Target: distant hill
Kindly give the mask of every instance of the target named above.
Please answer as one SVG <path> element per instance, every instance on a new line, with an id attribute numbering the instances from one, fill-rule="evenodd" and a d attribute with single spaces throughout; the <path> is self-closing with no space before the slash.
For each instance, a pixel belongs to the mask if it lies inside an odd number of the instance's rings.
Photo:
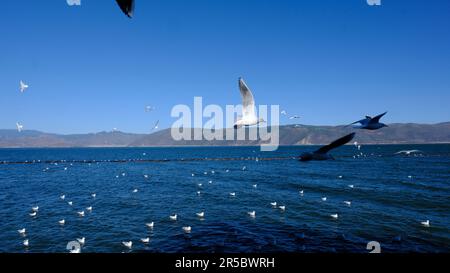
<path id="1" fill-rule="evenodd" d="M 176 141 L 172 139 L 170 129 L 166 129 L 148 135 L 119 132 L 103 132 L 87 134 L 78 134 L 66 135 L 46 133 L 37 131 L 23 131 L 19 133 L 15 130 L 0 130 L 0 147 L 140 147 L 163 146 L 185 146 L 189 145 L 202 146 L 219 146 L 258 145 L 262 143 L 258 141 L 208 141 L 204 139 L 196 141 Z M 362 144 L 415 144 L 438 143 L 450 143 L 450 122 L 435 124 L 416 124 L 412 123 L 402 124 L 390 124 L 389 127 L 374 131 L 356 130 L 348 127 L 340 126 L 325 126 L 291 125 L 280 126 L 280 145 L 304 145 L 325 144 L 343 135 L 353 131 L 357 132 L 355 140 Z M 224 136 L 226 130 L 220 130 Z M 233 133 L 233 129 L 226 129 Z"/>

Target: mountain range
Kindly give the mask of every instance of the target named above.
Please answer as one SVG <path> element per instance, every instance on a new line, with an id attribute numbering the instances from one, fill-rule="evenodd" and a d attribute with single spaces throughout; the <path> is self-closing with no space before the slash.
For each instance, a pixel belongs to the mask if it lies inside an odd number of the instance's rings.
<path id="1" fill-rule="evenodd" d="M 217 140 L 209 141 L 204 139 L 192 141 L 187 140 L 175 141 L 171 136 L 171 129 L 166 129 L 150 134 L 140 134 L 126 133 L 118 131 L 83 134 L 70 134 L 66 135 L 49 133 L 31 130 L 26 130 L 19 132 L 15 130 L 3 129 L 0 133 L 0 147 L 5 148 L 32 147 L 145 147 L 168 146 L 219 146 L 258 145 L 263 142 L 253 140 L 235 141 Z M 450 122 L 434 124 L 426 124 L 404 123 L 389 124 L 389 127 L 374 131 L 357 130 L 350 127 L 340 126 L 285 125 L 279 127 L 280 145 L 311 145 L 326 144 L 343 135 L 353 131 L 357 132 L 355 140 L 362 144 L 417 144 L 440 143 L 450 143 Z M 225 134 L 225 129 L 218 133 Z M 232 129 L 226 129 L 234 133 Z M 202 129 L 193 129 L 197 131 Z"/>

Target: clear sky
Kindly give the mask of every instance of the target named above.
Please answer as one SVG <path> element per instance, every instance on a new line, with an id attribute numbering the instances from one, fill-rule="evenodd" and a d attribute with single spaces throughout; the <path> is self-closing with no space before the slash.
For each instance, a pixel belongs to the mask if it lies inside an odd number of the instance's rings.
<path id="1" fill-rule="evenodd" d="M 240 104 L 237 77 L 243 76 L 255 95 L 257 104 L 278 104 L 290 114 L 301 115 L 301 124 L 330 125 L 347 124 L 367 114 L 373 115 L 389 110 L 384 120 L 388 123 L 399 122 L 437 123 L 450 120 L 450 0 L 383 0 L 380 7 L 368 6 L 365 0 L 167 0 L 136 0 L 135 17 L 131 20 L 122 14 L 114 0 L 81 0 L 81 7 L 68 6 L 65 0 L 17 0 L 3 2 L 0 20 L 0 128 L 14 128 L 17 121 L 23 123 L 25 128 L 58 133 L 83 133 L 110 130 L 115 127 L 122 131 L 148 133 L 157 119 L 161 128 L 169 127 L 175 119 L 170 117 L 170 110 L 175 103 L 193 105 L 193 96 L 203 96 L 205 104 Z M 31 87 L 22 95 L 18 87 L 20 79 L 26 81 Z M 149 113 L 143 111 L 146 105 L 157 106 L 156 111 Z"/>

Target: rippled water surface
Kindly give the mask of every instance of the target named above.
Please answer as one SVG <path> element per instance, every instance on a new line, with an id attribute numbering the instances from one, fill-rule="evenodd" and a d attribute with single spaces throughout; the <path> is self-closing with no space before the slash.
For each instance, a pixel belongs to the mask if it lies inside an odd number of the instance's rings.
<path id="1" fill-rule="evenodd" d="M 382 146 L 365 146 L 359 151 L 353 146 L 346 146 L 334 152 L 335 161 L 301 163 L 291 157 L 317 148 L 310 146 L 282 147 L 276 152 L 260 152 L 258 147 L 126 148 L 54 149 L 0 149 L 0 196 L 0 252 L 66 252 L 67 243 L 81 237 L 87 238 L 82 252 L 294 252 L 368 252 L 365 247 L 369 241 L 379 241 L 383 252 L 450 252 L 450 145 L 386 145 Z M 398 150 L 419 149 L 422 153 L 415 155 L 394 155 Z M 36 217 L 29 216 L 32 206 L 40 206 Z M 121 241 L 134 241 L 131 251 L 122 245 Z M 286 211 L 272 206 L 271 202 L 286 206 Z M 26 236 L 21 236 L 16 230 L 26 227 Z M 192 226 L 192 231 L 188 234 L 181 229 L 185 226 Z M 144 245 L 139 239 L 150 237 L 150 243 Z M 177 213 L 178 221 L 169 220 L 169 215 Z M 421 226 L 421 221 L 430 220 L 430 227 Z M 205 217 L 201 220 L 195 213 L 205 211 Z M 249 217 L 248 211 L 256 211 L 256 218 Z M 149 229 L 145 224 L 154 221 L 154 229 Z M 163 159 L 167 161 L 128 161 L 137 160 Z M 29 246 L 25 247 L 22 242 L 25 238 L 29 240 Z M 236 160 L 210 160 L 214 158 L 227 158 Z M 64 226 L 57 224 L 62 218 L 66 221 Z M 86 216 L 81 217 L 76 213 L 83 210 Z M 331 214 L 339 214 L 337 219 L 332 219 Z M 351 207 L 343 202 L 351 200 Z M 85 209 L 93 206 L 92 213 Z M 62 194 L 66 196 L 65 200 L 59 199 Z"/>

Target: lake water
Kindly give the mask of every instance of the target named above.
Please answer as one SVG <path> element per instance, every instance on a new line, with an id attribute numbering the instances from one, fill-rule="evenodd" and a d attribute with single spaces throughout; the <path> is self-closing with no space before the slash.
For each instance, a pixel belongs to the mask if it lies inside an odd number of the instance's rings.
<path id="1" fill-rule="evenodd" d="M 318 147 L 310 146 L 280 147 L 277 152 L 260 152 L 258 147 L 125 148 L 47 149 L 0 149 L 0 216 L 0 252 L 66 252 L 67 243 L 83 236 L 87 239 L 81 252 L 190 252 L 246 253 L 252 252 L 368 252 L 366 246 L 369 241 L 380 242 L 382 252 L 450 252 L 450 145 L 367 145 L 359 150 L 353 146 L 342 147 L 333 153 L 337 160 L 324 162 L 300 162 L 292 158 Z M 398 150 L 419 149 L 422 153 L 415 155 L 394 155 Z M 32 206 L 40 206 L 36 217 L 29 216 Z M 130 240 L 134 242 L 131 250 L 126 249 L 121 242 Z M 285 212 L 272 206 L 271 202 L 286 206 Z M 188 234 L 183 231 L 183 226 L 192 226 L 192 231 Z M 26 228 L 26 236 L 21 236 L 16 230 Z M 204 219 L 200 219 L 195 213 L 205 211 Z M 421 222 L 430 219 L 430 227 L 424 227 Z M 141 243 L 140 238 L 151 238 L 148 244 Z M 169 215 L 177 213 L 177 221 L 170 220 Z M 145 224 L 154 221 L 154 229 L 149 229 Z M 25 238 L 30 241 L 26 248 L 22 243 Z M 250 211 L 256 211 L 255 218 L 248 216 Z M 76 213 L 83 210 L 86 216 L 81 217 Z M 210 160 L 214 158 L 226 158 L 235 160 Z M 65 226 L 58 224 L 60 219 L 65 219 Z M 337 219 L 332 219 L 331 214 L 339 214 Z M 351 200 L 351 207 L 343 202 Z M 92 213 L 85 209 L 93 206 Z M 59 199 L 62 194 L 66 196 L 65 200 Z"/>

